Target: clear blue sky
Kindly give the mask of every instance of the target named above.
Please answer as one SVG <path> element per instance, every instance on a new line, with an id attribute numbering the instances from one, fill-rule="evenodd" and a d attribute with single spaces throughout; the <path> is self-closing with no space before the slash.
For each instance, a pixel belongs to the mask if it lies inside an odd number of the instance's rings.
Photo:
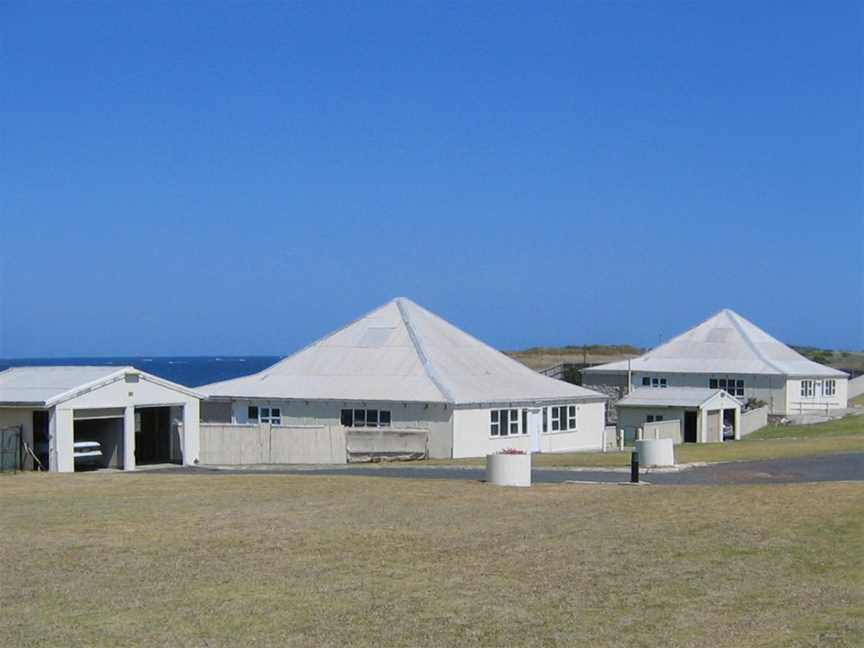
<path id="1" fill-rule="evenodd" d="M 861 2 L 417 3 L 1 3 L 0 13 L 0 356 L 287 353 L 397 295 L 408 296 L 497 347 L 598 342 L 651 345 L 728 306 L 787 342 L 864 349 L 864 6 Z"/>

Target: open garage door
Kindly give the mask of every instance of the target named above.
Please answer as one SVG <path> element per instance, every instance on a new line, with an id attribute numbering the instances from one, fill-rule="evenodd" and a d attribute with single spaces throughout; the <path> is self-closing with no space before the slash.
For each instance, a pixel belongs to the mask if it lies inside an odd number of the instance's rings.
<path id="1" fill-rule="evenodd" d="M 135 455 L 136 465 L 142 465 L 158 463 L 175 463 L 182 461 L 177 430 L 172 417 L 172 407 L 138 407 L 135 412 Z"/>

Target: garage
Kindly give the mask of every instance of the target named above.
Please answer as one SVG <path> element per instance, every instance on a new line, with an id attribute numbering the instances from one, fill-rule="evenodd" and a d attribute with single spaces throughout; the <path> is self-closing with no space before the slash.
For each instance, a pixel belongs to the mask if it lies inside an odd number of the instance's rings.
<path id="1" fill-rule="evenodd" d="M 724 390 L 699 388 L 648 387 L 636 389 L 617 402 L 618 414 L 618 427 L 626 442 L 639 438 L 671 438 L 677 443 L 716 443 L 740 438 L 741 402 Z"/>
<path id="2" fill-rule="evenodd" d="M 0 373 L 0 427 L 20 427 L 24 448 L 24 468 L 66 472 L 102 469 L 134 470 L 136 466 L 169 463 L 192 465 L 198 462 L 200 394 L 188 388 L 131 367 L 53 366 L 49 367 L 15 367 Z"/>

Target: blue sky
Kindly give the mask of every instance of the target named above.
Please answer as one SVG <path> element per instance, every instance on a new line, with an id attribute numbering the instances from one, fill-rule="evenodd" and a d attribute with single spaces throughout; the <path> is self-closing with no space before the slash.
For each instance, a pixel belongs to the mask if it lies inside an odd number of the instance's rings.
<path id="1" fill-rule="evenodd" d="M 864 350 L 864 64 L 862 3 L 601 2 L 523 3 L 54 3 L 1 3 L 0 14 L 0 356 L 287 353 L 397 295 L 408 296 L 497 347 L 626 342 L 649 346 L 728 306 L 787 342 Z"/>

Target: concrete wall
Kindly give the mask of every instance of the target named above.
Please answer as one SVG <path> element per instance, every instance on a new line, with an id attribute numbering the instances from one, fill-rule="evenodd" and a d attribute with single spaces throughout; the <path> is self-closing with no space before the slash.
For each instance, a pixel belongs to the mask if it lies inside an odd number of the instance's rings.
<path id="1" fill-rule="evenodd" d="M 503 407 L 456 409 L 453 414 L 453 458 L 479 457 L 498 452 L 507 448 L 518 448 L 530 453 L 538 444 L 532 432 L 524 435 L 521 425 L 521 413 L 523 409 L 534 410 L 538 407 L 518 407 L 520 414 L 520 427 L 519 434 L 515 436 L 495 437 L 490 434 L 490 413 L 492 409 L 508 409 Z M 605 423 L 605 403 L 570 402 L 577 407 L 576 425 L 577 430 L 551 432 L 551 427 L 547 428 L 547 432 L 539 435 L 539 452 L 558 452 L 602 449 Z M 539 410 L 551 408 L 553 404 L 544 404 Z M 565 401 L 554 405 L 569 405 Z M 551 422 L 551 415 L 547 414 L 547 421 Z"/>
<path id="2" fill-rule="evenodd" d="M 740 418 L 741 424 L 740 434 L 742 437 L 750 434 L 768 425 L 768 413 L 769 409 L 767 406 L 742 413 Z"/>
<path id="3" fill-rule="evenodd" d="M 863 375 L 848 381 L 847 386 L 847 400 L 855 398 L 864 393 L 864 375 Z"/>
<path id="4" fill-rule="evenodd" d="M 346 446 L 348 461 L 365 461 L 377 457 L 423 458 L 427 456 L 427 432 L 422 430 L 402 430 L 392 429 L 345 429 Z"/>
<path id="5" fill-rule="evenodd" d="M 447 458 L 451 457 L 452 441 L 452 407 L 442 403 L 408 403 L 388 401 L 307 401 L 284 399 L 266 399 L 259 400 L 239 399 L 230 402 L 232 422 L 239 424 L 248 423 L 248 409 L 250 405 L 261 407 L 280 407 L 282 416 L 282 424 L 288 426 L 309 425 L 341 427 L 341 409 L 346 408 L 357 408 L 387 410 L 391 412 L 391 429 L 423 431 L 427 434 L 428 455 L 433 458 Z M 365 430 L 372 429 L 386 430 L 389 428 L 356 428 Z M 212 415 L 212 411 L 209 401 L 206 406 Z"/>
<path id="6" fill-rule="evenodd" d="M 642 438 L 651 440 L 660 439 L 671 439 L 675 445 L 683 443 L 683 421 L 679 420 L 665 420 L 660 422 L 645 423 L 643 426 L 643 433 Z"/>
<path id="7" fill-rule="evenodd" d="M 200 428 L 200 459 L 202 464 L 221 465 L 273 464 L 346 464 L 346 444 L 344 428 L 340 426 L 273 426 L 266 424 L 223 424 L 201 423 Z"/>

